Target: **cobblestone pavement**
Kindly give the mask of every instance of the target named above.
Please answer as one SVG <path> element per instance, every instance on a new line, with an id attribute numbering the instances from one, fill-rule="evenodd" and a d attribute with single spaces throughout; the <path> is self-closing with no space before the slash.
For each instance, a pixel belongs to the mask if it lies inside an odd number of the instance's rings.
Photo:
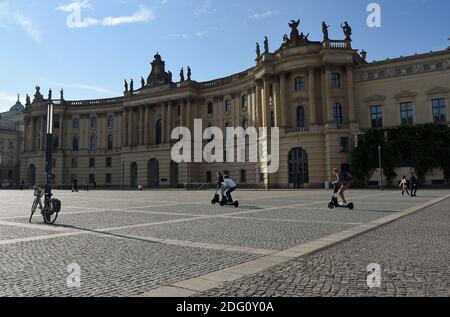
<path id="1" fill-rule="evenodd" d="M 296 297 L 301 296 L 403 296 L 450 296 L 450 198 L 443 202 L 420 212 L 330 248 L 305 257 L 293 260 L 260 273 L 229 283 L 225 287 L 207 292 L 201 296 L 270 296 Z M 381 288 L 368 289 L 367 282 L 367 266 L 372 263 L 379 264 L 381 268 Z"/>
<path id="2" fill-rule="evenodd" d="M 241 208 L 223 208 L 208 204 L 215 192 L 157 191 L 140 192 L 100 191 L 72 193 L 65 191 L 56 191 L 54 196 L 62 201 L 63 208 L 56 226 L 46 226 L 39 215 L 34 216 L 32 225 L 28 223 L 29 212 L 33 199 L 33 191 L 0 191 L 0 296 L 136 296 L 162 287 L 222 270 L 337 233 L 396 213 L 446 195 L 448 191 L 423 191 L 423 196 L 416 199 L 402 198 L 398 192 L 388 191 L 384 192 L 357 190 L 348 193 L 357 206 L 355 212 L 344 209 L 331 211 L 326 208 L 331 194 L 327 191 L 238 191 L 235 196 L 241 201 Z M 346 243 L 357 243 L 349 250 L 337 245 L 312 262 L 304 262 L 307 258 L 294 261 L 263 274 L 242 279 L 222 290 L 216 290 L 207 294 L 254 295 L 319 295 L 329 294 L 349 295 L 360 290 L 352 284 L 366 268 L 359 268 L 360 263 L 381 262 L 384 272 L 390 272 L 385 285 L 390 291 L 401 292 L 400 281 L 406 286 L 413 285 L 418 294 L 442 293 L 448 285 L 448 212 L 442 215 L 441 209 L 449 210 L 447 201 L 443 206 L 426 212 L 426 217 L 416 220 L 416 215 L 401 221 L 411 221 L 411 230 L 402 234 L 401 226 L 376 236 L 372 241 L 356 239 Z M 74 272 L 69 267 L 72 263 L 78 265 L 81 271 L 81 287 L 68 287 Z M 342 286 L 346 281 L 346 273 L 355 267 L 356 275 L 348 280 L 349 288 L 332 288 L 338 281 Z M 307 292 L 329 283 L 327 276 L 333 276 L 331 287 L 333 291 Z M 374 251 L 381 245 L 387 245 L 386 254 L 392 255 L 395 261 Z M 417 264 L 418 271 L 407 269 L 401 263 Z M 360 261 L 345 261 L 356 255 L 361 255 Z M 409 283 L 411 270 L 417 283 Z M 324 264 L 331 258 L 333 265 Z M 327 272 L 325 278 L 319 272 Z M 420 220 L 428 225 L 420 225 Z"/>

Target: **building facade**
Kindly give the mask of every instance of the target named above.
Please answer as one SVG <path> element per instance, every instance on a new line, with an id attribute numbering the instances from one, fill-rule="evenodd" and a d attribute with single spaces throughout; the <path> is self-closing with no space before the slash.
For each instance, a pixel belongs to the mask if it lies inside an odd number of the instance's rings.
<path id="1" fill-rule="evenodd" d="M 345 40 L 330 40 L 325 22 L 323 41 L 311 41 L 297 30 L 298 23 L 292 22 L 290 37 L 285 35 L 281 47 L 270 53 L 267 37 L 262 52 L 258 44 L 256 65 L 250 69 L 228 77 L 205 82 L 197 82 L 191 79 L 190 68 L 185 79 L 182 70 L 180 82 L 173 82 L 171 72 L 166 71 L 164 62 L 159 54 L 155 55 L 147 81 L 142 78 L 140 88 L 134 89 L 134 82 L 126 83 L 124 96 L 99 100 L 65 101 L 62 91 L 59 100 L 43 97 L 38 86 L 32 103 L 28 98 L 25 113 L 25 145 L 22 157 L 21 177 L 31 184 L 44 182 L 46 106 L 49 101 L 55 102 L 54 145 L 54 181 L 56 186 L 69 186 L 74 177 L 81 183 L 97 184 L 102 187 L 128 188 L 143 184 L 150 188 L 173 187 L 188 183 L 211 183 L 217 171 L 226 171 L 242 185 L 277 188 L 321 188 L 334 167 L 351 169 L 351 152 L 360 134 L 366 129 L 432 122 L 448 123 L 450 91 L 450 49 L 429 53 L 370 63 L 366 61 L 366 52 L 360 52 L 352 47 L 351 28 L 344 27 Z M 280 170 L 274 174 L 267 174 L 267 163 L 174 163 L 171 159 L 171 131 L 180 126 L 192 128 L 194 119 L 202 119 L 204 127 L 280 127 Z M 428 180 L 444 178 L 438 170 Z"/>
<path id="2" fill-rule="evenodd" d="M 19 96 L 16 103 L 8 112 L 0 113 L 0 188 L 17 188 L 21 181 L 20 178 L 20 157 L 23 147 L 24 116 L 23 112 L 25 108 L 20 101 Z"/>

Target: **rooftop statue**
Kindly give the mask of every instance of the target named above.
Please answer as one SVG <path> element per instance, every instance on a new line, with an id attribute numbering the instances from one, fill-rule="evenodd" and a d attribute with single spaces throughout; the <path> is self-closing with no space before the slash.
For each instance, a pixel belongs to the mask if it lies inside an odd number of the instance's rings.
<path id="1" fill-rule="evenodd" d="M 26 98 L 26 106 L 32 105 L 31 104 L 31 100 L 29 95 L 27 93 Z"/>
<path id="2" fill-rule="evenodd" d="M 128 92 L 128 83 L 126 79 L 125 78 L 124 83 L 125 92 Z"/>
<path id="3" fill-rule="evenodd" d="M 190 67 L 188 65 L 187 72 L 187 80 L 190 81 L 191 81 L 192 72 Z"/>
<path id="4" fill-rule="evenodd" d="M 134 82 L 132 78 L 130 81 L 130 92 L 133 93 L 134 91 Z"/>
<path id="5" fill-rule="evenodd" d="M 267 36 L 265 36 L 264 45 L 264 47 L 265 53 L 269 53 L 269 42 Z"/>
<path id="6" fill-rule="evenodd" d="M 34 101 L 36 101 L 40 102 L 44 100 L 43 96 L 40 92 L 40 86 L 36 86 L 36 91 L 34 97 Z"/>
<path id="7" fill-rule="evenodd" d="M 60 91 L 60 100 L 63 101 L 64 99 L 64 91 L 62 88 Z"/>
<path id="8" fill-rule="evenodd" d="M 296 21 L 295 20 L 291 20 L 291 23 L 290 21 L 289 25 L 292 30 L 291 31 L 291 35 L 290 40 L 295 42 L 296 41 L 299 39 L 299 33 L 298 28 L 300 24 L 300 19 Z"/>
<path id="9" fill-rule="evenodd" d="M 141 77 L 141 85 L 142 87 L 140 88 L 144 88 L 145 86 L 145 81 L 143 77 Z"/>
<path id="10" fill-rule="evenodd" d="M 259 43 L 256 43 L 256 52 L 257 58 L 258 60 L 261 56 L 261 52 Z"/>
<path id="11" fill-rule="evenodd" d="M 330 26 L 325 23 L 327 22 L 322 22 L 322 30 L 324 37 L 324 41 L 328 41 L 329 39 L 329 32 L 328 30 Z"/>
<path id="12" fill-rule="evenodd" d="M 184 72 L 184 68 L 182 67 L 180 71 L 180 81 L 183 82 L 185 81 Z"/>
<path id="13" fill-rule="evenodd" d="M 48 98 L 49 101 L 53 100 L 52 99 L 52 89 L 49 89 Z"/>
<path id="14" fill-rule="evenodd" d="M 343 30 L 345 37 L 346 35 L 346 40 L 351 41 L 352 29 L 348 23 L 347 21 L 342 25 L 341 26 L 341 27 Z"/>
<path id="15" fill-rule="evenodd" d="M 146 86 L 144 82 L 143 88 L 145 86 L 153 87 L 154 86 L 165 85 L 171 83 L 171 77 L 169 73 L 165 71 L 165 63 L 162 59 L 160 54 L 156 53 L 155 57 L 154 55 L 154 60 L 151 62 L 152 68 L 151 72 L 147 79 L 147 84 Z"/>

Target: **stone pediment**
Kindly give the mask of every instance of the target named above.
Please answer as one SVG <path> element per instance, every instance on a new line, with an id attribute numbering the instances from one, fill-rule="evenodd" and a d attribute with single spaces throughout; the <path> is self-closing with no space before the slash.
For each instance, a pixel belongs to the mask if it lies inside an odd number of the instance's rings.
<path id="1" fill-rule="evenodd" d="M 386 97 L 382 95 L 377 94 L 373 94 L 375 95 L 372 95 L 364 99 L 364 101 L 369 102 L 379 101 L 383 101 L 386 100 Z"/>
<path id="2" fill-rule="evenodd" d="M 395 96 L 396 99 L 407 98 L 413 98 L 417 96 L 417 92 L 406 90 L 404 90 L 404 91 L 396 95 Z"/>
<path id="3" fill-rule="evenodd" d="M 431 89 L 426 91 L 426 94 L 431 95 L 441 94 L 445 94 L 450 92 L 450 89 L 442 87 L 436 86 Z"/>

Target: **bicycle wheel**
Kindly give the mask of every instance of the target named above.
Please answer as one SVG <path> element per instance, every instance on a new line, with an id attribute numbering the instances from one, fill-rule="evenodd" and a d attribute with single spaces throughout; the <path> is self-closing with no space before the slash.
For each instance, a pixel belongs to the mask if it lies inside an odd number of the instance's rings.
<path id="1" fill-rule="evenodd" d="M 30 224 L 32 221 L 32 219 L 36 211 L 38 205 L 38 201 L 35 199 L 32 206 L 31 211 L 31 215 L 29 221 Z"/>
<path id="2" fill-rule="evenodd" d="M 61 207 L 61 203 L 59 200 L 53 199 L 48 203 L 46 203 L 43 214 L 44 222 L 47 224 L 51 225 L 55 223 L 58 217 Z"/>

